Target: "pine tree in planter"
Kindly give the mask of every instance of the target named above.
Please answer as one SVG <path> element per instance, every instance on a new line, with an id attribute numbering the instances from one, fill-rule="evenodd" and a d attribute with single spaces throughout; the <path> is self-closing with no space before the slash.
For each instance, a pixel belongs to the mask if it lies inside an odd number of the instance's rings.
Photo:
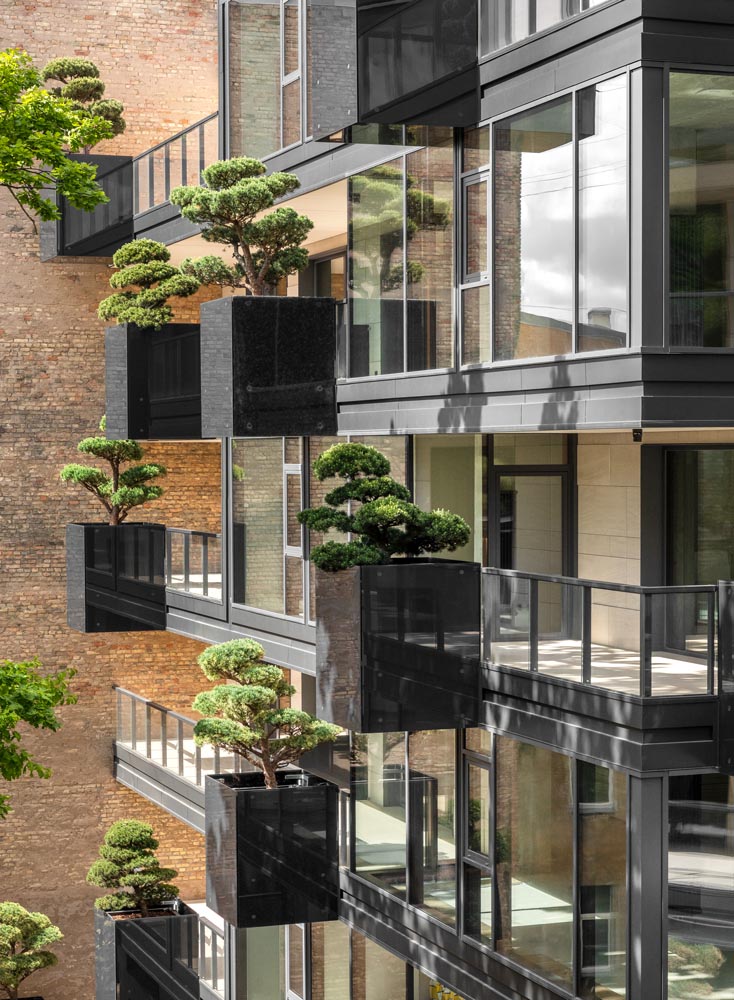
<path id="1" fill-rule="evenodd" d="M 170 264 L 170 252 L 165 245 L 150 239 L 132 240 L 116 251 L 113 257 L 113 264 L 119 270 L 110 277 L 110 286 L 117 291 L 100 302 L 98 310 L 99 319 L 134 324 L 139 328 L 159 330 L 173 319 L 173 311 L 168 299 L 175 297 L 181 298 L 191 296 L 199 289 L 201 282 L 191 274 L 186 274 L 177 266 Z"/>
<path id="2" fill-rule="evenodd" d="M 322 570 L 334 572 L 356 566 L 388 562 L 392 556 L 416 556 L 454 550 L 467 544 L 471 528 L 461 516 L 439 509 L 427 513 L 411 502 L 409 490 L 390 476 L 390 462 L 376 448 L 356 443 L 340 443 L 326 450 L 314 462 L 313 471 L 319 481 L 334 478 L 345 480 L 326 495 L 322 506 L 301 511 L 297 518 L 311 530 L 322 533 L 331 529 L 354 535 L 353 539 L 345 542 L 327 541 L 311 550 L 311 560 Z M 356 504 L 353 513 L 345 509 L 348 501 Z"/>
<path id="3" fill-rule="evenodd" d="M 21 984 L 34 972 L 56 965 L 58 960 L 49 947 L 62 939 L 63 935 L 57 926 L 53 925 L 48 917 L 38 912 L 30 912 L 15 902 L 1 902 L 0 907 L 0 990 L 7 1000 L 17 1000 Z"/>
<path id="4" fill-rule="evenodd" d="M 98 499 L 108 513 L 110 525 L 119 525 L 125 520 L 132 509 L 160 498 L 164 492 L 162 487 L 153 484 L 153 480 L 167 473 L 165 467 L 157 463 L 129 464 L 142 460 L 144 453 L 142 447 L 135 440 L 110 440 L 105 437 L 100 436 L 84 439 L 78 444 L 78 451 L 106 461 L 110 468 L 109 473 L 95 466 L 89 466 L 76 463 L 66 465 L 60 472 L 61 481 L 77 483 Z M 100 423 L 100 430 L 104 432 L 106 424 L 104 417 Z"/>
<path id="5" fill-rule="evenodd" d="M 174 869 L 162 867 L 155 854 L 158 843 L 149 824 L 133 820 L 123 820 L 115 823 L 109 828 L 99 849 L 100 858 L 91 865 L 87 875 L 87 883 L 113 891 L 95 900 L 95 908 L 102 910 L 139 910 L 141 917 L 147 917 L 150 911 L 177 897 L 179 888 L 170 882 L 178 875 Z"/>
<path id="6" fill-rule="evenodd" d="M 297 762 L 302 754 L 326 742 L 333 742 L 341 732 L 340 728 L 313 718 L 307 713 L 291 707 L 279 707 L 279 700 L 290 698 L 296 689 L 286 680 L 282 668 L 263 662 L 264 650 L 260 644 L 251 639 L 239 639 L 207 648 L 197 660 L 208 680 L 225 682 L 212 690 L 198 694 L 192 707 L 204 716 L 195 726 L 194 739 L 198 746 L 210 745 L 238 754 L 262 772 L 266 788 L 278 788 L 277 771 Z"/>
<path id="7" fill-rule="evenodd" d="M 57 82 L 61 85 L 50 88 L 53 94 L 70 101 L 75 109 L 108 122 L 113 136 L 121 135 L 125 130 L 127 124 L 122 116 L 124 108 L 121 102 L 114 99 L 104 98 L 105 84 L 101 79 L 98 67 L 90 60 L 80 57 L 63 57 L 54 59 L 47 63 L 42 72 L 43 80 Z M 92 147 L 87 146 L 85 152 Z"/>

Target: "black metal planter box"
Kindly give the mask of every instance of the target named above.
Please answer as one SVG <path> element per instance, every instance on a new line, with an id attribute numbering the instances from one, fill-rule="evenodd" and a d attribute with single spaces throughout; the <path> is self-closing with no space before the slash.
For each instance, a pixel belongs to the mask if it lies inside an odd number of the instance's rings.
<path id="1" fill-rule="evenodd" d="M 66 526 L 67 620 L 69 627 L 80 632 L 101 632 L 165 630 L 166 622 L 164 561 L 165 551 L 165 527 L 159 524 L 133 523 L 116 526 L 94 523 L 74 523 Z"/>
<path id="2" fill-rule="evenodd" d="M 132 323 L 107 328 L 105 337 L 106 373 L 106 434 L 110 438 L 199 440 L 201 436 L 200 335 L 198 324 L 170 324 L 158 331 L 139 328 Z"/>
<path id="3" fill-rule="evenodd" d="M 235 296 L 206 302 L 201 307 L 202 436 L 206 438 L 222 437 L 327 435 L 336 433 L 336 305 L 332 298 L 316 298 Z"/>
<path id="4" fill-rule="evenodd" d="M 397 560 L 385 565 L 360 567 L 335 573 L 317 572 L 316 592 L 317 614 L 316 664 L 317 674 L 317 716 L 353 731 L 365 733 L 454 728 L 477 724 L 480 696 L 480 564 L 438 559 Z"/>
<path id="5" fill-rule="evenodd" d="M 278 789 L 266 789 L 261 773 L 207 776 L 205 785 L 207 905 L 228 922 L 238 927 L 256 927 L 331 920 L 337 917 L 338 887 L 338 791 L 335 785 L 302 772 L 280 772 Z"/>
<path id="6" fill-rule="evenodd" d="M 113 919 L 117 915 L 95 910 L 95 952 L 96 1000 L 189 1000 L 199 1000 L 198 956 L 198 916 L 188 907 L 180 903 L 178 912 L 157 913 L 146 917 L 130 917 L 120 913 L 121 919 Z"/>

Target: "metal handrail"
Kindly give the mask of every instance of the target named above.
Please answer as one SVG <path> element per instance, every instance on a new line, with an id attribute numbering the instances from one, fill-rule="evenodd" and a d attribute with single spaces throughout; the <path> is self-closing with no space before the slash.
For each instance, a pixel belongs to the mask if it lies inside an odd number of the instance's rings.
<path id="1" fill-rule="evenodd" d="M 139 161 L 148 155 L 176 141 L 185 135 L 218 117 L 219 111 L 214 111 L 205 117 L 187 126 L 173 135 L 168 137 L 157 144 L 148 148 L 133 158 L 133 162 Z"/>
<path id="2" fill-rule="evenodd" d="M 135 217 L 167 203 L 173 187 L 199 182 L 203 169 L 218 157 L 219 149 L 218 136 L 210 142 L 213 149 L 207 149 L 206 127 L 218 118 L 218 112 L 214 112 L 190 125 L 133 158 L 133 209 Z M 159 153 L 163 153 L 163 177 L 156 176 L 156 163 Z M 181 154 L 179 159 L 171 158 L 171 151 L 178 145 Z M 147 190 L 146 204 L 141 204 L 141 190 Z M 172 165 L 177 176 L 172 177 Z M 143 181 L 147 170 L 147 180 Z"/>
<path id="3" fill-rule="evenodd" d="M 535 580 L 539 582 L 553 583 L 572 586 L 579 586 L 595 589 L 609 590 L 640 595 L 660 595 L 682 593 L 718 593 L 718 585 L 701 585 L 649 586 L 622 584 L 606 581 L 593 580 L 585 578 L 571 577 L 553 574 L 545 574 L 492 567 L 486 567 L 481 571 L 486 574 L 501 577 Z"/>
<path id="4" fill-rule="evenodd" d="M 184 593 L 188 593 L 214 600 L 221 600 L 222 576 L 222 568 L 221 533 L 209 532 L 178 528 L 168 528 L 166 538 L 166 585 L 171 589 Z M 200 539 L 201 565 L 201 594 L 191 588 L 191 560 L 192 540 Z M 183 587 L 173 587 L 173 557 L 171 540 L 173 536 L 181 537 L 183 544 L 181 572 L 183 576 Z M 209 598 L 210 575 L 219 576 L 219 585 L 213 588 L 221 593 L 219 597 Z M 212 540 L 219 545 L 219 550 L 211 561 L 210 568 L 210 544 Z"/>

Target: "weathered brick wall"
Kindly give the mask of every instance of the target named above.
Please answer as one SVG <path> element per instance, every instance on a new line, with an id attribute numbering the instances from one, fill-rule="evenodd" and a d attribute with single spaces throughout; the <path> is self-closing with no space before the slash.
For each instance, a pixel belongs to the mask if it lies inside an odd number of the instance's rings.
<path id="1" fill-rule="evenodd" d="M 0 896 L 48 913 L 66 935 L 58 950 L 59 965 L 29 982 L 29 989 L 53 1000 L 69 997 L 90 1000 L 94 996 L 92 902 L 98 892 L 83 881 L 107 826 L 116 819 L 132 816 L 152 822 L 161 841 L 160 858 L 180 870 L 179 885 L 189 899 L 203 896 L 203 838 L 150 803 L 116 784 L 111 773 L 115 715 L 111 688 L 114 682 L 184 711 L 204 681 L 194 663 L 200 644 L 161 632 L 82 636 L 67 629 L 65 614 L 64 532 L 67 521 L 99 519 L 101 510 L 90 497 L 57 480 L 60 466 L 77 459 L 76 442 L 94 432 L 104 407 L 103 329 L 96 317 L 96 305 L 107 289 L 109 260 L 67 258 L 41 265 L 37 237 L 15 203 L 3 191 L 0 197 L 0 268 L 4 277 L 0 323 L 0 657 L 19 659 L 37 654 L 49 670 L 67 664 L 79 670 L 74 685 L 80 702 L 63 710 L 64 725 L 57 734 L 28 734 L 28 745 L 54 772 L 50 781 L 20 780 L 10 787 L 15 812 L 0 825 Z M 89 56 L 99 65 L 110 95 L 125 102 L 128 132 L 99 148 L 101 152 L 137 153 L 216 108 L 216 0 L 170 0 L 166 4 L 121 0 L 113 5 L 97 0 L 71 5 L 55 0 L 8 0 L 0 9 L 0 47 L 15 45 L 28 49 L 39 66 L 51 57 L 70 54 Z M 167 498 L 140 515 L 214 531 L 219 525 L 219 452 L 217 444 L 151 445 L 147 455 L 168 465 Z"/>

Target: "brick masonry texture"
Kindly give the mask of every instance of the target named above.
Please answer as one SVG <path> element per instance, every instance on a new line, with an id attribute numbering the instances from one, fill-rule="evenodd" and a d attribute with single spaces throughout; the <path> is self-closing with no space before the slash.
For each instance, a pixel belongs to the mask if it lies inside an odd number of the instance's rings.
<path id="1" fill-rule="evenodd" d="M 108 289 L 109 259 L 69 258 L 41 264 L 38 237 L 5 191 L 0 197 L 0 269 L 3 275 L 0 325 L 0 658 L 20 659 L 38 655 L 48 670 L 67 664 L 78 669 L 74 687 L 80 702 L 63 710 L 63 727 L 57 734 L 28 733 L 28 747 L 54 771 L 51 780 L 20 780 L 10 785 L 14 813 L 0 825 L 0 896 L 48 913 L 66 935 L 58 950 L 59 965 L 30 979 L 26 992 L 42 993 L 46 1000 L 93 999 L 93 900 L 99 891 L 85 884 L 85 874 L 111 821 L 130 816 L 151 822 L 161 843 L 160 859 L 179 870 L 178 884 L 187 899 L 204 897 L 203 837 L 114 781 L 111 769 L 116 712 L 111 688 L 114 682 L 182 711 L 189 710 L 193 695 L 207 684 L 194 663 L 201 644 L 164 633 L 82 635 L 68 630 L 65 620 L 64 528 L 68 521 L 102 519 L 102 508 L 85 494 L 59 482 L 58 469 L 77 458 L 76 442 L 94 432 L 104 407 L 104 337 L 95 306 Z M 25 47 L 39 66 L 56 55 L 88 55 L 99 65 L 109 95 L 124 101 L 127 133 L 98 147 L 98 152 L 135 154 L 216 109 L 216 0 L 123 0 L 69 4 L 54 0 L 8 0 L 0 6 L 0 47 Z M 219 445 L 208 443 L 150 444 L 145 454 L 168 465 L 167 496 L 139 517 L 218 531 L 220 514 Z M 188 301 L 177 318 L 184 321 L 195 318 L 199 297 Z"/>

